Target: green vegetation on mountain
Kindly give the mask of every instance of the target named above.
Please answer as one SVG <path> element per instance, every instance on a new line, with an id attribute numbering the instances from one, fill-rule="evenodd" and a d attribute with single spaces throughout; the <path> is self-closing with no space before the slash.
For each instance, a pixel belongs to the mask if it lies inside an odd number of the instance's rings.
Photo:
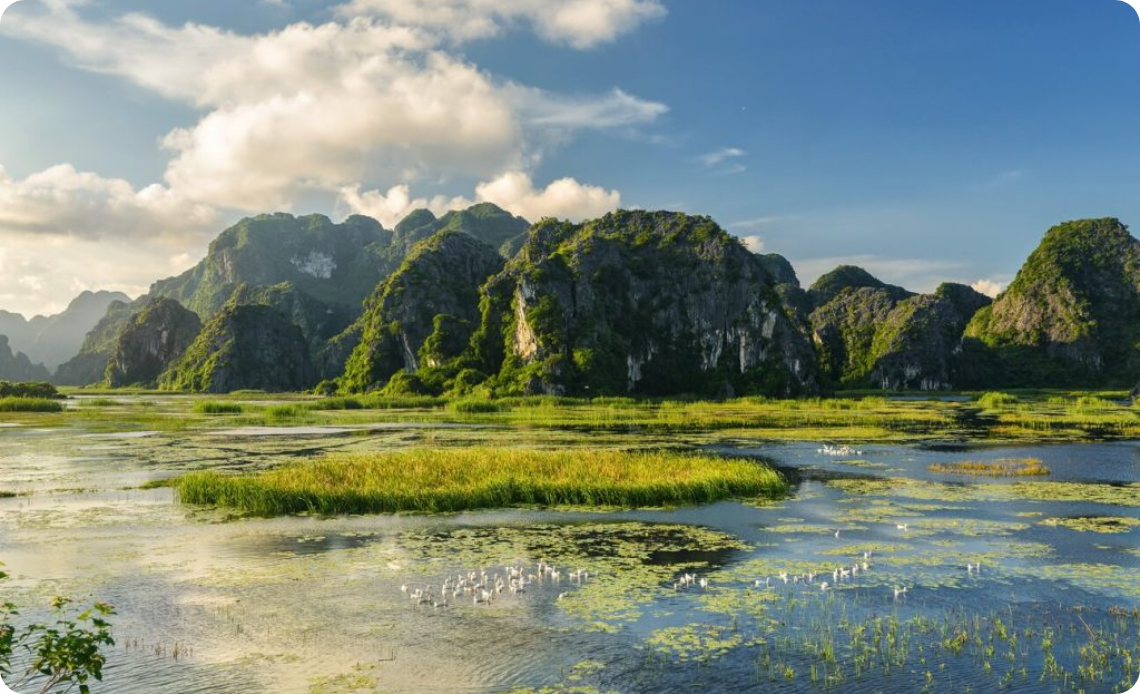
<path id="1" fill-rule="evenodd" d="M 1038 385 L 1133 386 L 1140 371 L 1140 243 L 1118 219 L 1108 218 L 1069 222 L 1052 228 L 1026 262 L 1011 285 L 993 305 L 979 312 L 967 329 L 968 351 L 976 365 L 970 381 L 1005 386 Z"/>
<path id="2" fill-rule="evenodd" d="M 862 268 L 847 265 L 843 265 L 820 277 L 811 287 L 809 291 L 813 302 L 817 307 L 824 305 L 848 289 L 867 288 L 881 290 L 892 300 L 896 302 L 911 297 L 912 293 L 900 287 L 887 284 L 879 280 Z"/>
<path id="3" fill-rule="evenodd" d="M 347 363 L 342 381 L 343 389 L 350 392 L 363 392 L 385 385 L 399 370 L 414 374 L 421 369 L 437 368 L 461 355 L 480 319 L 479 288 L 503 267 L 504 261 L 491 247 L 466 234 L 455 231 L 443 231 L 418 244 L 397 272 L 378 288 L 359 324 L 359 341 Z"/>
<path id="4" fill-rule="evenodd" d="M 785 312 L 764 262 L 708 218 L 665 212 L 622 211 L 580 225 L 548 220 L 535 226 L 521 250 L 484 289 L 481 321 L 463 367 L 492 375 L 486 389 L 497 394 L 695 394 L 762 393 L 786 395 L 814 391 L 818 386 L 810 343 Z"/>
<path id="5" fill-rule="evenodd" d="M 464 210 L 450 212 L 437 219 L 429 210 L 418 210 L 411 213 L 397 225 L 395 230 L 394 245 L 410 253 L 417 243 L 442 232 L 461 232 L 473 237 L 508 258 L 514 255 L 521 246 L 531 225 L 528 221 L 514 216 L 491 203 L 481 203 Z"/>
<path id="6" fill-rule="evenodd" d="M 388 257 L 392 234 L 371 218 L 352 216 L 339 225 L 321 215 L 298 217 L 287 214 L 273 214 L 244 219 L 224 232 L 211 244 L 205 259 L 183 275 L 155 283 L 149 294 L 173 298 L 202 316 L 209 316 L 220 309 L 241 285 L 270 286 L 288 282 L 304 294 L 326 304 L 340 305 L 356 311 L 371 291 L 399 262 Z"/>
<path id="7" fill-rule="evenodd" d="M 299 391 L 311 388 L 316 382 L 316 372 L 312 364 L 308 344 L 302 331 L 282 312 L 269 306 L 239 304 L 232 300 L 212 317 L 180 359 L 160 377 L 160 386 L 166 389 L 200 392 L 225 393 L 243 389 L 276 392 Z"/>
<path id="8" fill-rule="evenodd" d="M 149 386 L 154 384 L 162 372 L 181 356 L 198 335 L 202 327 L 199 317 L 174 300 L 166 298 L 157 298 L 150 301 L 141 311 L 130 318 L 120 335 L 108 361 L 106 372 L 106 383 L 112 387 L 134 385 Z"/>

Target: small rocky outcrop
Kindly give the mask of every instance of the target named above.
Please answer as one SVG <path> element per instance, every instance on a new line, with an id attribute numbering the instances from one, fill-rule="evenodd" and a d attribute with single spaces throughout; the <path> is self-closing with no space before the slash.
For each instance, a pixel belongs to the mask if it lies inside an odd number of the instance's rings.
<path id="1" fill-rule="evenodd" d="M 363 392 L 382 386 L 398 371 L 414 373 L 425 367 L 438 367 L 457 357 L 467 348 L 470 337 L 480 320 L 479 289 L 490 277 L 502 270 L 505 261 L 491 247 L 462 232 L 445 230 L 418 244 L 400 269 L 380 287 L 354 331 L 349 331 L 326 350 L 325 360 L 336 359 L 335 351 L 356 342 L 346 365 L 342 386 L 346 391 Z"/>
<path id="2" fill-rule="evenodd" d="M 246 305 L 230 302 L 209 321 L 181 358 L 160 377 L 160 385 L 165 389 L 215 393 L 224 393 L 246 389 L 280 392 L 308 390 L 316 384 L 317 373 L 310 359 L 309 346 L 302 331 L 277 309 L 262 305 Z"/>
<path id="3" fill-rule="evenodd" d="M 135 385 L 149 386 L 155 383 L 160 375 L 164 371 L 182 355 L 201 331 L 201 321 L 197 315 L 172 299 L 160 298 L 151 301 L 143 310 L 131 317 L 120 335 L 108 361 L 106 371 L 106 381 L 111 388 Z"/>
<path id="4" fill-rule="evenodd" d="M 492 388 L 502 393 L 616 393 L 729 395 L 747 393 L 790 394 L 816 391 L 818 382 L 811 345 L 787 314 L 775 289 L 776 279 L 764 263 L 708 218 L 668 212 L 622 211 L 580 225 L 548 220 L 535 226 L 517 256 L 485 288 L 482 323 L 472 343 L 471 361 L 493 375 Z"/>

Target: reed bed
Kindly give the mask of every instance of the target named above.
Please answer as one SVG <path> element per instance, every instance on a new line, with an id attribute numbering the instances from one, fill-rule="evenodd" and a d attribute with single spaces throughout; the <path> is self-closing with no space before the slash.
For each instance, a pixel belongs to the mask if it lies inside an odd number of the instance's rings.
<path id="1" fill-rule="evenodd" d="M 1034 458 L 1024 459 L 1005 459 L 987 462 L 971 461 L 932 464 L 928 468 L 931 472 L 947 474 L 996 477 L 1023 477 L 1046 476 L 1050 475 L 1051 471 L 1041 460 Z"/>
<path id="2" fill-rule="evenodd" d="M 64 411 L 64 405 L 57 400 L 44 398 L 24 397 L 2 397 L 0 401 L 0 412 L 7 413 L 58 413 Z"/>
<path id="3" fill-rule="evenodd" d="M 787 492 L 787 482 L 770 467 L 752 460 L 663 451 L 637 453 L 603 450 L 548 451 L 469 448 L 465 449 L 424 449 L 378 454 L 336 454 L 251 475 L 227 475 L 214 472 L 193 473 L 180 479 L 175 486 L 183 503 L 228 507 L 263 516 L 311 513 L 322 515 L 411 512 L 431 513 L 524 506 L 622 507 L 629 508 L 700 504 L 731 498 L 779 497 Z"/>

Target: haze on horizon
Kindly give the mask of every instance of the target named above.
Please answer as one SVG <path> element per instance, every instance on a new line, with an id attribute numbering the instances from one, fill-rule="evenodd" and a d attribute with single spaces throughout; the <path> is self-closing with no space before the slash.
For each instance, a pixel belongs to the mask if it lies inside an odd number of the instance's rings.
<path id="1" fill-rule="evenodd" d="M 534 221 L 546 215 L 583 220 L 623 206 L 672 209 L 710 215 L 754 249 L 784 254 L 806 283 L 840 263 L 859 264 L 887 281 L 924 291 L 948 279 L 995 291 L 1006 283 L 1049 226 L 1072 218 L 1113 216 L 1140 221 L 1136 167 L 1140 146 L 1132 135 L 1140 66 L 1140 26 L 1135 10 L 1118 0 L 1020 0 L 927 5 L 885 0 L 862 12 L 839 0 L 798 3 L 745 0 L 695 4 L 671 0 L 262 0 L 237 7 L 227 0 L 24 0 L 8 9 L 0 26 L 0 94 L 0 308 L 30 315 L 56 313 L 85 288 L 136 294 L 198 262 L 211 238 L 242 216 L 274 211 L 373 216 L 389 227 L 417 206 L 438 212 L 487 200 Z"/>

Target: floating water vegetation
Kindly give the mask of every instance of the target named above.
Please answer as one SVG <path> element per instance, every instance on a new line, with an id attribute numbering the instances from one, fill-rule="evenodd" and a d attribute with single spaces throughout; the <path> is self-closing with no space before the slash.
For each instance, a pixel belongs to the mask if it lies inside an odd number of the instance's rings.
<path id="1" fill-rule="evenodd" d="M 1140 527 L 1140 519 L 1128 517 L 1087 516 L 1087 517 L 1053 518 L 1043 519 L 1042 524 L 1051 527 L 1062 527 L 1081 532 L 1092 532 L 1106 534 L 1117 534 L 1126 533 Z"/>
<path id="2" fill-rule="evenodd" d="M 1051 470 L 1038 458 L 1024 458 L 1022 459 L 1002 459 L 994 461 L 967 461 L 951 463 L 938 463 L 930 465 L 928 469 L 936 473 L 977 476 L 1000 477 L 1020 477 L 1047 476 L 1051 474 Z"/>
<path id="3" fill-rule="evenodd" d="M 737 497 L 781 497 L 789 489 L 785 480 L 767 465 L 752 460 L 665 451 L 640 453 L 603 450 L 553 451 L 467 448 L 463 449 L 417 449 L 394 453 L 336 454 L 251 475 L 225 475 L 214 472 L 191 473 L 176 484 L 181 499 L 187 503 L 227 507 L 265 516 L 307 513 L 326 515 L 409 512 L 451 512 L 474 509 L 528 506 L 556 506 L 637 508 L 697 504 Z"/>

